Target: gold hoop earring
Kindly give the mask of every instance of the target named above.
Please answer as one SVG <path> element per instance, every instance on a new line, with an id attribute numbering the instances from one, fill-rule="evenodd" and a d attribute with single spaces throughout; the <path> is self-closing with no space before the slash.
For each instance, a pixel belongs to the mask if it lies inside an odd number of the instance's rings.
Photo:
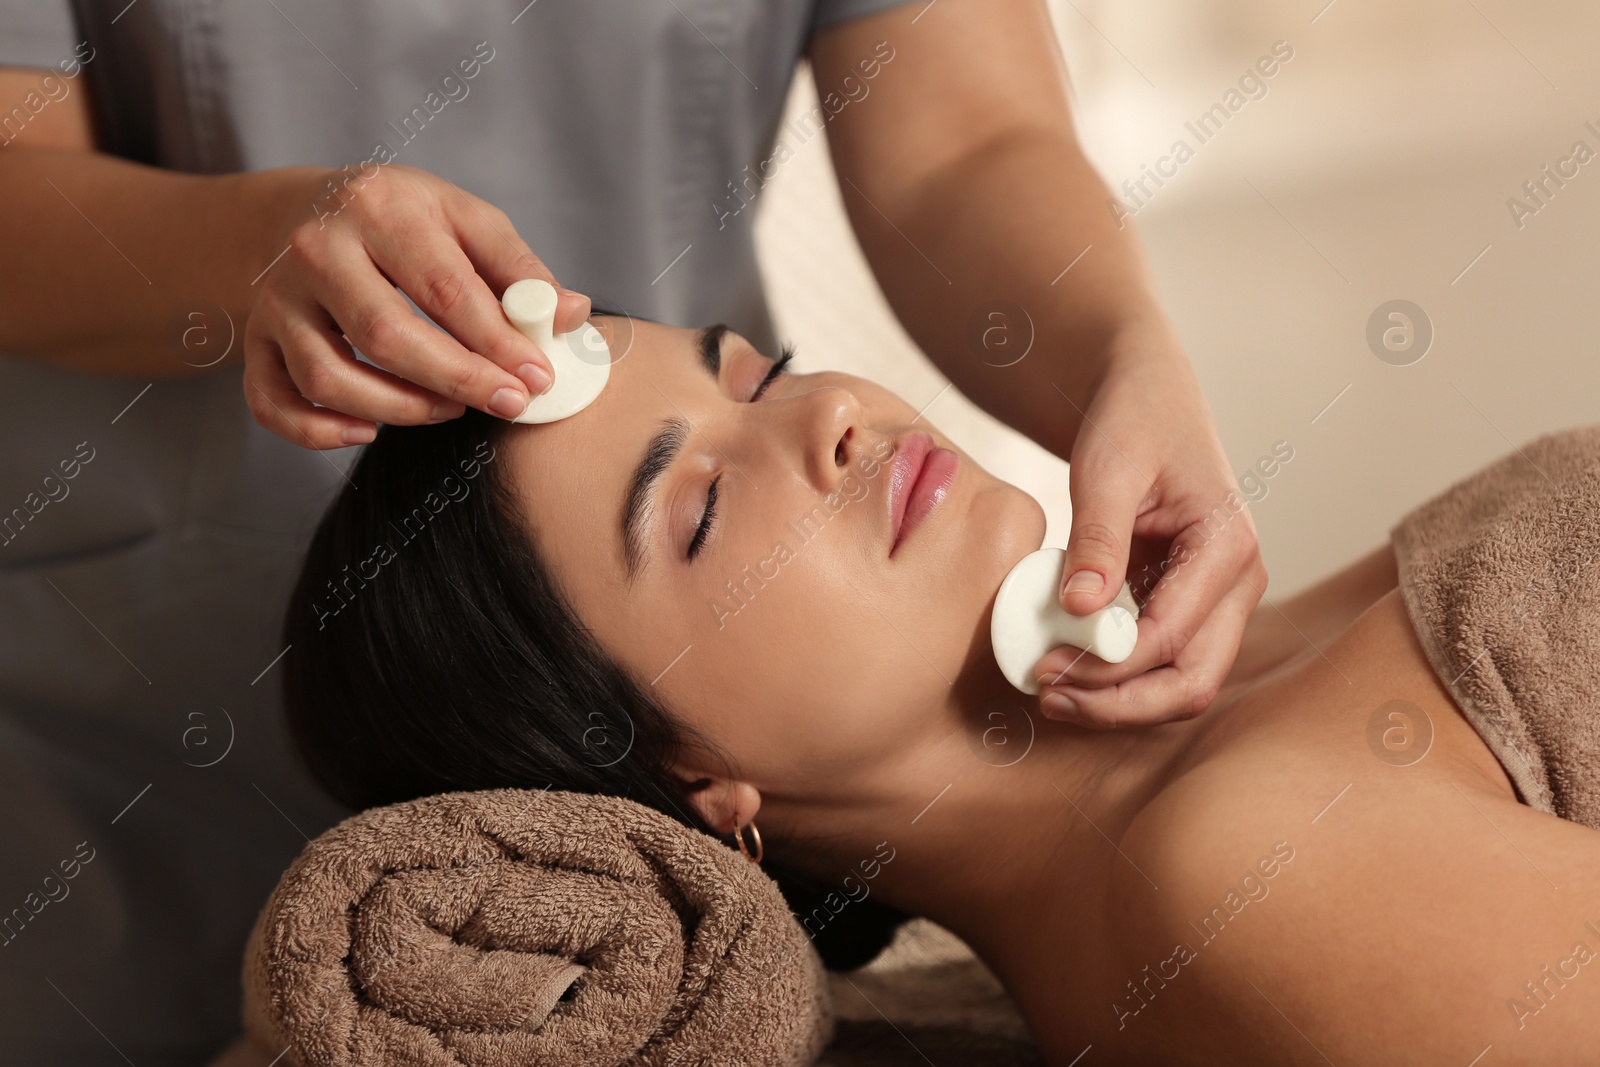
<path id="1" fill-rule="evenodd" d="M 742 827 L 736 825 L 734 833 L 739 849 L 750 862 L 759 864 L 764 854 L 764 849 L 760 833 L 753 820 L 747 824 L 754 839 L 755 851 L 753 855 L 747 847 Z"/>

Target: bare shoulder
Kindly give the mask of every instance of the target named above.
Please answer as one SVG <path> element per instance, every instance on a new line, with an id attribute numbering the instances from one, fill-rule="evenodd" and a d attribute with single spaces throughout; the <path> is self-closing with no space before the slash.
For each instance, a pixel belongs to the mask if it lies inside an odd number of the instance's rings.
<path id="1" fill-rule="evenodd" d="M 1354 712 L 1301 733 L 1246 735 L 1175 780 L 1136 820 L 1119 844 L 1128 861 L 1115 877 L 1114 951 L 1130 979 L 1111 1006 L 1119 1034 L 1181 1062 L 1235 1063 L 1428 1062 L 1469 1064 L 1491 1045 L 1495 1063 L 1581 1062 L 1600 1039 L 1600 832 L 1522 806 L 1466 766 L 1445 760 L 1396 767 L 1365 749 Z"/>

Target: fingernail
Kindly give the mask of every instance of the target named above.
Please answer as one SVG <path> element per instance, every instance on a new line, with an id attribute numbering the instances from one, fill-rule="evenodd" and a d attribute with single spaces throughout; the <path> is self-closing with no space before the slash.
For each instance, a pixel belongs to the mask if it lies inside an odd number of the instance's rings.
<path id="1" fill-rule="evenodd" d="M 1076 715 L 1078 711 L 1078 704 L 1063 693 L 1056 691 L 1048 691 L 1042 699 L 1042 706 L 1051 711 L 1064 715 Z"/>
<path id="2" fill-rule="evenodd" d="M 441 400 L 434 405 L 430 412 L 429 417 L 431 421 L 442 421 L 463 413 L 459 402 L 447 400 Z"/>
<path id="3" fill-rule="evenodd" d="M 535 362 L 530 361 L 522 364 L 516 370 L 517 377 L 527 384 L 532 395 L 537 395 L 546 391 L 552 383 L 551 375 Z"/>
<path id="4" fill-rule="evenodd" d="M 575 314 L 572 320 L 574 329 L 584 321 L 592 311 L 592 304 L 588 296 L 577 291 L 558 286 L 558 302 L 563 303 L 567 302 L 566 298 L 570 298 L 579 314 Z"/>
<path id="5" fill-rule="evenodd" d="M 341 441 L 348 445 L 369 443 L 376 437 L 376 427 L 368 425 L 347 426 L 341 433 Z"/>
<path id="6" fill-rule="evenodd" d="M 1065 593 L 1097 593 L 1104 589 L 1105 578 L 1097 572 L 1089 570 L 1080 570 L 1073 573 L 1066 584 Z"/>
<path id="7" fill-rule="evenodd" d="M 502 387 L 495 392 L 490 399 L 489 406 L 490 411 L 504 418 L 510 419 L 519 415 L 526 409 L 528 401 L 526 396 L 518 391 L 508 387 Z"/>

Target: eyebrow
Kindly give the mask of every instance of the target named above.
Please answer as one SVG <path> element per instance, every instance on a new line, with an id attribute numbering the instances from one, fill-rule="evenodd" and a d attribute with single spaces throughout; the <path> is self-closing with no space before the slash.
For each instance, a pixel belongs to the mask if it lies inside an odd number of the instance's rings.
<path id="1" fill-rule="evenodd" d="M 640 461 L 631 475 L 624 496 L 621 526 L 627 580 L 631 584 L 647 562 L 644 547 L 646 529 L 649 525 L 651 505 L 659 482 L 681 451 L 692 428 L 683 417 L 673 416 L 664 420 L 658 433 L 647 443 Z M 731 327 L 724 323 L 716 323 L 698 332 L 695 343 L 699 364 L 715 383 L 720 381 L 722 339 Z"/>

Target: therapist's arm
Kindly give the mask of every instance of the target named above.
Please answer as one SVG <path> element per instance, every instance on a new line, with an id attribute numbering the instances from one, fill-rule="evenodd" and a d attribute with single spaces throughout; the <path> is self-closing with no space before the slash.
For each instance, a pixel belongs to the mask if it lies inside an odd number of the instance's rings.
<path id="1" fill-rule="evenodd" d="M 1109 604 L 1126 576 L 1145 605 L 1134 656 L 1114 666 L 1066 647 L 1048 653 L 1034 673 L 1060 682 L 1075 707 L 1067 712 L 1042 704 L 1043 713 L 1093 726 L 1145 724 L 1198 715 L 1212 702 L 1238 652 L 1242 631 L 1267 584 L 1254 530 L 1187 356 L 1158 302 L 1132 226 L 1120 226 L 1109 209 L 1110 192 L 1079 149 L 1071 119 L 1064 63 L 1044 0 L 942 0 L 906 3 L 814 34 L 808 55 L 829 122 L 828 141 L 852 227 L 890 304 L 910 335 L 953 383 L 980 406 L 1071 463 L 1072 520 L 1066 574 L 1089 573 L 1062 596 L 1067 609 L 1081 614 Z M 1027 355 L 1017 360 L 1029 319 L 1034 337 Z M 996 318 L 997 300 L 1026 312 Z"/>
<path id="2" fill-rule="evenodd" d="M 304 180 L 296 190 L 287 172 L 220 178 L 199 177 L 145 166 L 97 152 L 84 77 L 69 79 L 48 70 L 0 68 L 0 109 L 29 98 L 48 101 L 22 125 L 13 124 L 0 133 L 0 288 L 0 350 L 98 373 L 172 377 L 204 373 L 177 355 L 175 321 L 183 304 L 210 301 L 228 310 L 241 328 L 250 307 L 250 280 L 282 245 L 280 220 L 287 215 L 286 196 L 303 196 Z M 41 85 L 48 76 L 57 100 L 43 96 Z"/>
<path id="3" fill-rule="evenodd" d="M 261 423 L 296 444 L 326 449 L 370 438 L 377 421 L 411 424 L 460 415 L 466 405 L 511 415 L 525 407 L 533 382 L 518 375 L 531 362 L 549 371 L 548 359 L 503 317 L 496 292 L 520 277 L 554 279 L 498 210 L 441 179 L 409 167 L 387 166 L 373 179 L 342 184 L 351 174 L 320 167 L 291 167 L 227 175 L 192 175 L 139 164 L 97 151 L 87 79 L 43 70 L 0 67 L 0 105 L 46 98 L 40 88 L 50 76 L 53 96 L 25 122 L 0 130 L 0 351 L 96 373 L 160 378 L 199 374 L 245 360 L 244 400 Z M 557 322 L 574 325 L 588 315 L 588 298 L 563 290 Z M 417 316 L 395 290 L 398 283 L 443 328 L 438 330 Z M 506 411 L 491 406 L 497 391 L 515 394 Z M 355 361 L 346 338 L 354 339 L 371 363 Z M 229 336 L 235 340 L 224 361 L 213 357 Z M 329 179 L 340 179 L 343 200 L 329 192 Z"/>

